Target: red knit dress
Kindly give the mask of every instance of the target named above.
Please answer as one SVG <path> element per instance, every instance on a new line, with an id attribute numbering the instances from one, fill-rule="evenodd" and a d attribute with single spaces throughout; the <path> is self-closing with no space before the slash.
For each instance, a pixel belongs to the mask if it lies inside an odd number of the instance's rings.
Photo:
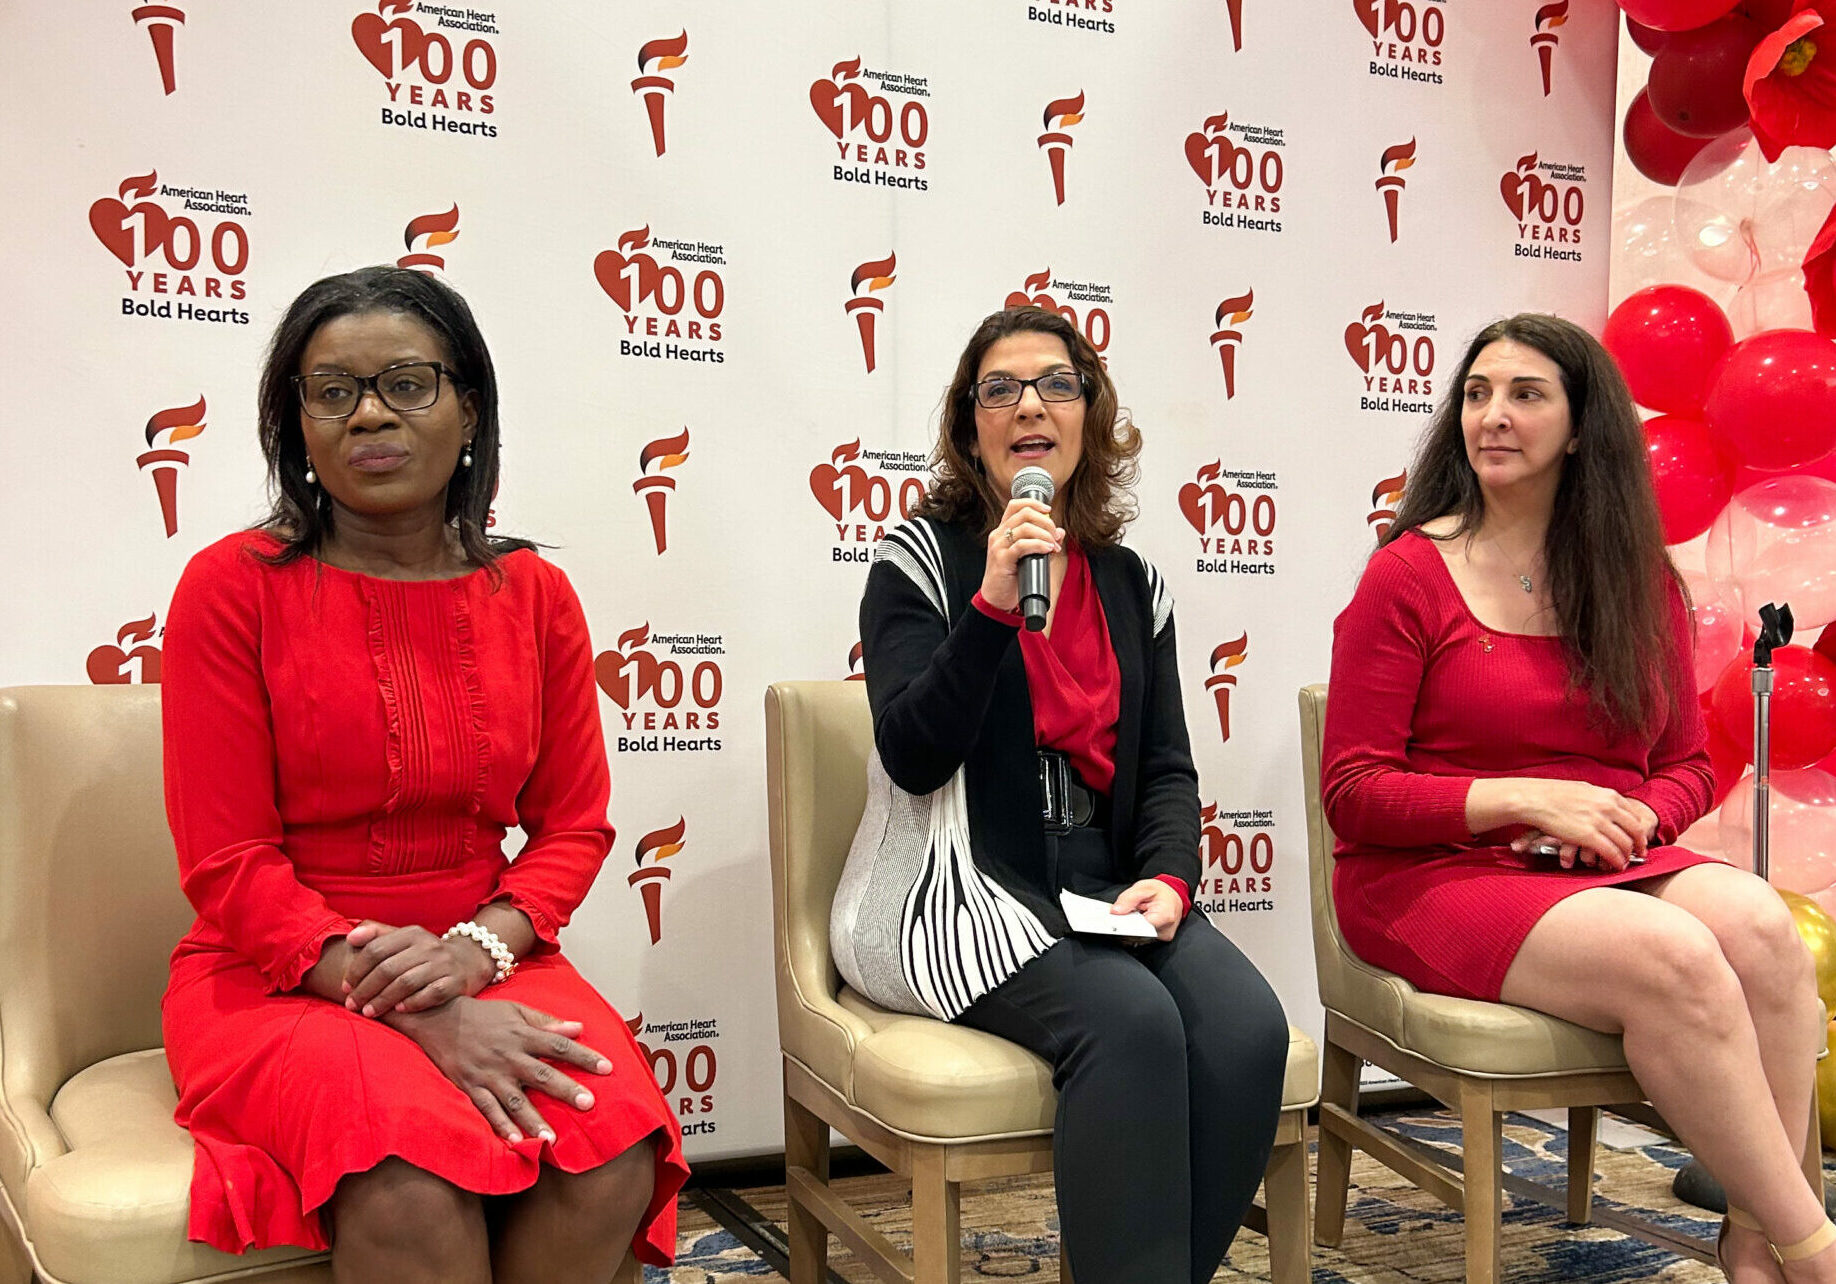
<path id="1" fill-rule="evenodd" d="M 500 559 L 501 585 L 482 570 L 447 581 L 399 582 L 340 570 L 307 558 L 276 568 L 251 555 L 279 547 L 268 535 L 240 533 L 201 551 L 188 566 L 170 606 L 163 655 L 166 798 L 184 889 L 199 918 L 173 954 L 163 1016 L 167 1054 L 180 1097 L 176 1118 L 195 1138 L 189 1236 L 231 1253 L 276 1245 L 327 1246 L 319 1212 L 340 1179 L 395 1156 L 481 1195 L 527 1190 L 546 1163 L 573 1173 L 599 1166 L 644 1138 L 660 1134 L 655 1191 L 633 1248 L 643 1261 L 667 1265 L 675 1249 L 675 1197 L 687 1174 L 676 1124 L 627 1025 L 557 952 L 556 935 L 587 893 L 610 844 L 608 775 L 584 615 L 563 573 L 527 550 Z M 409 1037 L 297 988 L 327 942 L 367 918 L 440 932 L 500 898 L 525 912 L 539 941 L 512 977 L 479 997 L 515 1001 L 586 1026 L 579 1040 L 613 1062 L 607 1077 L 568 1069 L 596 1098 L 587 1112 L 532 1091 L 529 1096 L 557 1137 L 507 1144 Z M 507 828 L 521 825 L 528 843 L 512 863 L 500 851 Z"/>
<path id="2" fill-rule="evenodd" d="M 1336 621 L 1322 770 L 1325 816 L 1338 837 L 1333 892 L 1342 931 L 1356 955 L 1431 992 L 1495 1001 L 1510 963 L 1532 926 L 1560 899 L 1586 888 L 1637 882 L 1715 859 L 1670 844 L 1712 803 L 1712 785 L 1703 717 L 1694 693 L 1688 619 L 1680 597 L 1673 601 L 1672 626 L 1683 640 L 1673 682 L 1679 706 L 1655 737 L 1606 734 L 1588 717 L 1585 694 L 1569 691 L 1565 646 L 1559 639 L 1489 630 L 1472 616 L 1435 544 L 1412 531 L 1374 554 L 1352 600 Z M 1562 868 L 1545 858 L 1516 854 L 1507 844 L 1526 829 L 1519 824 L 1474 837 L 1463 816 L 1472 779 L 1505 776 L 1583 780 L 1645 802 L 1660 821 L 1645 864 L 1615 874 Z"/>

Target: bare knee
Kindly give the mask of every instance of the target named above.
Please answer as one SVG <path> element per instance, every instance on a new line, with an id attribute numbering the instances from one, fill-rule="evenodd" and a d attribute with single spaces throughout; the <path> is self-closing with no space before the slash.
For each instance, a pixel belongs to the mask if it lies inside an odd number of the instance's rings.
<path id="1" fill-rule="evenodd" d="M 444 1249 L 459 1251 L 470 1249 L 474 1236 L 454 1231 L 473 1230 L 482 1238 L 483 1214 L 480 1198 L 427 1171 L 392 1156 L 365 1173 L 351 1175 L 339 1182 L 330 1204 L 335 1247 L 413 1251 L 437 1257 Z"/>
<path id="2" fill-rule="evenodd" d="M 1771 887 L 1754 879 L 1737 894 L 1719 902 L 1711 926 L 1723 952 L 1749 994 L 1786 1000 L 1810 995 L 1815 983 L 1813 961 L 1786 903 Z"/>
<path id="3" fill-rule="evenodd" d="M 1677 916 L 1662 923 L 1641 927 L 1628 945 L 1630 975 L 1622 978 L 1601 977 L 1602 985 L 1623 987 L 1626 1009 L 1625 1023 L 1629 1030 L 1641 1024 L 1660 1024 L 1673 1031 L 1709 1035 L 1728 1029 L 1729 1013 L 1743 1001 L 1740 983 L 1715 934 L 1698 921 Z"/>
<path id="4" fill-rule="evenodd" d="M 540 1194 L 582 1214 L 597 1213 L 610 1218 L 640 1214 L 649 1205 L 655 1184 L 655 1141 L 647 1137 L 598 1167 L 578 1173 L 569 1173 L 546 1167 L 536 1187 Z"/>

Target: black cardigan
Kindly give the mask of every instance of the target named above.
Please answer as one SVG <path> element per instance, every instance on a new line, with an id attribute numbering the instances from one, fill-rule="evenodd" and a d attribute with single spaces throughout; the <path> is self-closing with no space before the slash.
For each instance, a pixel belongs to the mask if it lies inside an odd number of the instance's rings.
<path id="1" fill-rule="evenodd" d="M 970 604 L 985 570 L 985 541 L 972 527 L 928 522 L 943 556 L 948 623 L 908 573 L 880 558 L 870 569 L 859 614 L 864 668 L 879 755 L 891 782 L 908 793 L 923 796 L 944 785 L 959 766 L 964 767 L 971 845 L 976 865 L 1020 900 L 1057 936 L 1069 932 L 1047 866 L 1032 705 L 1016 628 L 991 618 Z M 1174 625 L 1163 581 L 1144 559 L 1122 547 L 1086 550 L 1094 585 L 1103 608 L 1121 679 L 1109 840 L 1117 868 L 1127 881 L 1174 874 L 1196 892 L 1199 876 L 1199 804 L 1179 679 Z M 1157 602 L 1165 616 L 1155 632 Z"/>

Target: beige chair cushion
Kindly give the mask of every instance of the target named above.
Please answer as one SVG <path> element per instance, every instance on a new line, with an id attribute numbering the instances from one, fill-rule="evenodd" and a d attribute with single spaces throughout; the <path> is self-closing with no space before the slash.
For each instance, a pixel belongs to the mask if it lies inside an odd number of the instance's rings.
<path id="1" fill-rule="evenodd" d="M 193 1152 L 191 1138 L 172 1119 L 177 1100 L 163 1052 L 157 1049 L 114 1057 L 83 1070 L 62 1087 L 52 1102 L 51 1116 L 70 1149 L 35 1169 L 27 1179 L 26 1200 L 33 1243 L 44 1270 L 65 1281 L 107 1281 L 111 1284 L 167 1284 L 317 1257 L 305 1249 L 285 1248 L 233 1257 L 185 1239 Z"/>
<path id="2" fill-rule="evenodd" d="M 1299 691 L 1304 787 L 1308 829 L 1311 898 L 1317 974 L 1323 1006 L 1419 1057 L 1456 1070 L 1485 1075 L 1529 1077 L 1580 1072 L 1627 1070 L 1620 1039 L 1520 1007 L 1426 994 L 1398 976 L 1366 964 L 1352 953 L 1341 935 L 1331 890 L 1335 838 L 1324 816 L 1320 788 L 1320 756 L 1328 688 L 1314 684 Z"/>

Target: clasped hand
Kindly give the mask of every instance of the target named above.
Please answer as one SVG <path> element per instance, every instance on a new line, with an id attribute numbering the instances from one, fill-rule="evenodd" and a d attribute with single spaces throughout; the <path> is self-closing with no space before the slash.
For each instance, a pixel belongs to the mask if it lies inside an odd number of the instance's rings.
<path id="1" fill-rule="evenodd" d="M 482 947 L 468 938 L 444 939 L 419 926 L 396 927 L 366 919 L 347 935 L 348 955 L 342 982 L 345 1007 L 368 1017 L 384 1016 L 395 1010 L 410 1013 L 432 1009 L 459 997 L 479 994 L 495 977 L 495 964 Z"/>
<path id="2" fill-rule="evenodd" d="M 1613 872 L 1623 870 L 1636 857 L 1642 857 L 1659 824 L 1656 814 L 1647 804 L 1609 789 L 1579 781 L 1539 780 L 1526 782 L 1525 799 L 1520 811 L 1522 821 L 1533 828 L 1511 842 L 1512 849 L 1521 854 L 1546 841 L 1561 844 L 1557 859 L 1563 869 L 1572 869 L 1576 863 Z"/>

